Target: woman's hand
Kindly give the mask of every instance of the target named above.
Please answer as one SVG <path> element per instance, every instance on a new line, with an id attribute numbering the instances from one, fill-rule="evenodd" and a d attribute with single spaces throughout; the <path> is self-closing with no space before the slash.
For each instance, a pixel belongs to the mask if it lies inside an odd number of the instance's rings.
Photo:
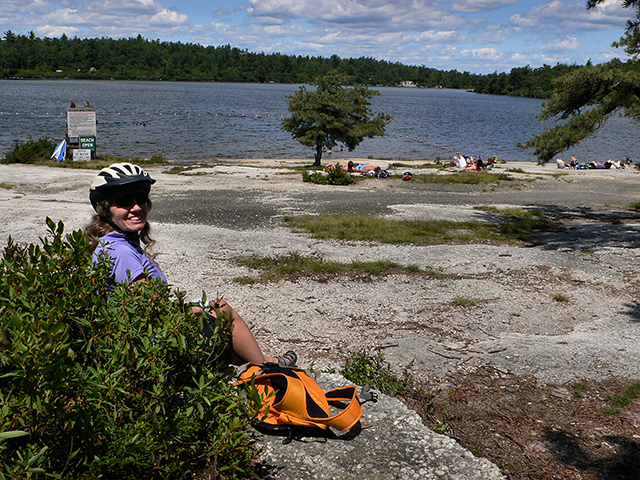
<path id="1" fill-rule="evenodd" d="M 215 310 L 218 309 L 225 311 L 232 310 L 228 303 L 224 299 L 220 298 L 213 301 L 213 300 L 209 302 L 209 306 L 212 308 L 211 315 L 216 317 Z M 191 307 L 193 314 L 202 314 L 204 311 L 203 307 L 192 305 Z"/>

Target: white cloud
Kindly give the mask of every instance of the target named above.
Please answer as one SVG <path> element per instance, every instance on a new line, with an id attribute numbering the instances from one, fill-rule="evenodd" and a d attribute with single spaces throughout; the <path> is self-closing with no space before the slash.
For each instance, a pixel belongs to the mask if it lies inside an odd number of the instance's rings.
<path id="1" fill-rule="evenodd" d="M 154 14 L 149 18 L 149 25 L 156 26 L 165 26 L 173 28 L 177 26 L 181 26 L 189 24 L 189 19 L 187 15 L 180 14 L 174 11 L 166 9 L 162 9 Z"/>
<path id="2" fill-rule="evenodd" d="M 495 61 L 501 59 L 501 55 L 496 48 L 482 48 L 481 49 L 463 50 L 461 52 L 462 55 L 469 56 L 477 59 Z"/>
<path id="3" fill-rule="evenodd" d="M 542 26 L 546 28 L 575 29 L 586 30 L 599 29 L 605 26 L 622 30 L 631 12 L 622 8 L 621 1 L 608 0 L 595 9 L 587 10 L 585 0 L 553 0 L 538 5 L 523 13 L 514 14 L 510 19 L 513 24 L 522 27 L 531 27 Z"/>
<path id="4" fill-rule="evenodd" d="M 213 12 L 214 19 L 215 18 L 217 18 L 229 15 L 231 13 L 229 9 L 224 7 L 217 7 Z"/>
<path id="5" fill-rule="evenodd" d="M 75 27 L 64 25 L 48 25 L 38 26 L 34 28 L 34 32 L 40 37 L 44 37 L 55 38 L 59 37 L 65 34 L 69 37 L 75 37 L 80 30 Z"/>
<path id="6" fill-rule="evenodd" d="M 315 0 L 251 0 L 246 21 L 236 25 L 216 23 L 211 32 L 217 38 L 233 39 L 231 43 L 256 51 L 328 56 L 336 54 L 344 58 L 364 56 L 449 69 L 453 65 L 473 65 L 476 70 L 491 71 L 501 67 L 507 69 L 515 65 L 508 62 L 518 61 L 518 66 L 571 58 L 568 52 L 579 52 L 583 47 L 577 35 L 559 24 L 573 20 L 593 22 L 595 13 L 586 11 L 584 0 L 554 1 L 541 3 L 536 7 L 517 11 L 505 25 L 487 12 L 509 7 L 509 11 L 514 11 L 520 3 L 513 0 L 457 0 L 441 2 L 426 0 L 401 0 L 391 3 L 380 0 L 330 0 L 320 3 Z M 539 53 L 545 44 L 546 54 Z M 599 12 L 598 16 L 611 14 Z"/>
<path id="7" fill-rule="evenodd" d="M 250 16 L 259 17 L 280 17 L 289 19 L 302 18 L 306 16 L 309 11 L 306 2 L 293 0 L 267 0 L 263 1 L 257 0 L 250 0 L 250 6 L 247 10 Z M 323 10 L 324 3 L 319 1 L 318 8 L 312 9 L 314 16 Z"/>
<path id="8" fill-rule="evenodd" d="M 529 16 L 518 13 L 514 13 L 509 19 L 509 22 L 513 25 L 517 27 L 525 28 L 529 28 L 536 27 L 540 23 L 540 19 L 534 16 Z"/>
<path id="9" fill-rule="evenodd" d="M 383 0 L 329 0 L 325 2 L 318 2 L 314 0 L 250 0 L 251 6 L 248 10 L 251 19 L 266 17 L 271 19 L 279 18 L 285 21 L 293 21 L 297 20 L 324 28 L 335 29 L 360 29 L 377 30 L 381 29 L 402 31 L 413 30 L 422 30 L 444 26 L 461 25 L 466 22 L 462 17 L 453 15 L 448 11 L 439 6 L 438 2 L 430 0 L 402 0 L 391 3 Z"/>
<path id="10" fill-rule="evenodd" d="M 168 33 L 175 33 L 176 29 L 182 28 L 187 32 L 190 21 L 188 16 L 166 8 L 156 0 L 92 0 L 81 4 L 73 1 L 74 8 L 63 8 L 51 9 L 38 18 L 30 19 L 26 25 L 32 25 L 38 35 L 53 37 L 65 33 L 69 36 L 96 37 L 133 37 L 139 34 L 148 34 L 155 38 L 164 37 Z M 157 34 L 163 30 L 165 34 Z"/>
<path id="11" fill-rule="evenodd" d="M 118 15 L 122 16 L 133 15 L 151 15 L 163 9 L 163 6 L 158 2 L 154 0 L 92 0 L 85 3 L 80 9 L 84 11 L 91 12 L 101 15 Z"/>
<path id="12" fill-rule="evenodd" d="M 549 43 L 544 44 L 541 48 L 541 50 L 549 52 L 557 52 L 576 51 L 580 49 L 582 45 L 576 37 L 572 36 L 567 36 L 566 38 L 557 40 Z"/>
<path id="13" fill-rule="evenodd" d="M 453 3 L 452 7 L 452 11 L 469 13 L 473 13 L 496 10 L 515 3 L 518 0 L 460 0 Z"/>
<path id="14" fill-rule="evenodd" d="M 32 15 L 48 11 L 55 8 L 53 2 L 46 0 L 3 0 L 0 3 L 0 21 L 4 18 L 8 18 L 12 16 L 23 16 Z"/>
<path id="15" fill-rule="evenodd" d="M 484 29 L 480 30 L 474 38 L 476 43 L 484 45 L 487 44 L 491 44 L 495 45 L 502 44 L 521 33 L 521 28 L 511 26 L 509 27 L 499 24 L 487 24 Z"/>

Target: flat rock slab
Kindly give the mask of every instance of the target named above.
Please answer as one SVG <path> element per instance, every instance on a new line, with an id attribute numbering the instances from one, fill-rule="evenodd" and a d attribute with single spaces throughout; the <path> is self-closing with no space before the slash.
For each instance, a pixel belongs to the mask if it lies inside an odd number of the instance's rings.
<path id="1" fill-rule="evenodd" d="M 423 425 L 419 416 L 398 400 L 380 393 L 377 402 L 364 402 L 362 421 L 348 432 L 328 431 L 325 437 L 304 436 L 294 439 L 290 444 L 283 444 L 283 436 L 254 431 L 255 438 L 262 451 L 262 459 L 267 465 L 266 478 L 276 480 L 312 479 L 364 479 L 373 480 L 406 479 L 495 480 L 505 478 L 498 467 L 484 458 L 477 458 L 451 438 L 434 432 Z M 340 374 L 318 374 L 317 381 L 326 390 L 349 384 Z"/>

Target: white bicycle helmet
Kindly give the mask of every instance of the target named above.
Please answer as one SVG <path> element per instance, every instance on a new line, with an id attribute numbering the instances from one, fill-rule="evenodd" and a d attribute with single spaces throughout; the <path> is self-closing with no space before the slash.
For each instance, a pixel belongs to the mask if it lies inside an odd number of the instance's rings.
<path id="1" fill-rule="evenodd" d="M 153 179 L 141 167 L 128 163 L 115 163 L 101 170 L 96 176 L 92 182 L 89 196 L 94 210 L 98 203 L 108 198 L 114 188 L 135 183 L 146 183 L 149 188 L 157 181 Z"/>

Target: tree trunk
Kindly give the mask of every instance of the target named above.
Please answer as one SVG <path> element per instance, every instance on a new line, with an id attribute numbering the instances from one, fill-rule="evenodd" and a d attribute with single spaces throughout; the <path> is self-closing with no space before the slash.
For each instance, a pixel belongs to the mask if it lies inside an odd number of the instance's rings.
<path id="1" fill-rule="evenodd" d="M 318 166 L 317 167 L 321 166 L 322 150 L 322 145 L 320 144 L 316 146 L 316 152 L 314 156 L 315 161 L 314 162 L 314 166 Z"/>

